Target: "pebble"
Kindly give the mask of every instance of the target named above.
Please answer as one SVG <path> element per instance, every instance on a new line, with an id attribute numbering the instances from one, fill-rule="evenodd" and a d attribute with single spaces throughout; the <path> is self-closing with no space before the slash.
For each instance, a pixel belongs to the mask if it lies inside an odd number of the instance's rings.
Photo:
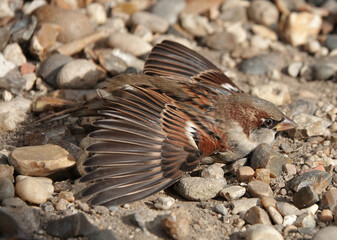
<path id="1" fill-rule="evenodd" d="M 282 216 L 275 207 L 271 206 L 270 206 L 266 208 L 267 211 L 272 220 L 275 224 L 282 224 L 283 222 L 283 218 Z"/>
<path id="2" fill-rule="evenodd" d="M 296 166 L 292 164 L 287 163 L 283 165 L 282 168 L 283 172 L 285 172 L 288 176 L 292 176 L 296 174 L 297 172 Z"/>
<path id="3" fill-rule="evenodd" d="M 252 91 L 252 95 L 254 95 L 261 98 L 271 102 L 278 106 L 283 105 L 285 105 L 291 103 L 291 99 L 289 90 L 287 85 L 282 83 L 276 82 L 270 82 L 270 83 L 253 87 Z"/>
<path id="4" fill-rule="evenodd" d="M 17 66 L 21 66 L 23 64 L 27 62 L 27 60 L 21 49 L 20 45 L 17 43 L 14 43 L 7 45 L 3 51 L 4 57 L 9 61 L 13 63 Z"/>
<path id="5" fill-rule="evenodd" d="M 279 25 L 280 33 L 283 38 L 288 42 L 294 46 L 297 46 L 305 44 L 312 39 L 316 39 L 321 27 L 322 19 L 319 15 L 307 12 L 291 12 L 287 17 L 281 18 Z"/>
<path id="6" fill-rule="evenodd" d="M 3 209 L 1 210 L 0 211 L 0 218 L 2 223 L 1 230 L 1 238 L 4 239 L 22 239 L 24 240 L 29 239 L 25 232 L 20 225 L 20 223 L 14 218 L 16 217 L 10 216 L 12 215 L 5 210 L 7 209 Z M 1 4 L 0 2 L 0 6 L 1 8 Z M 0 14 L 1 16 L 1 11 Z"/>
<path id="7" fill-rule="evenodd" d="M 216 204 L 214 207 L 214 211 L 224 216 L 226 216 L 228 213 L 228 211 L 226 207 L 222 204 Z"/>
<path id="8" fill-rule="evenodd" d="M 144 207 L 144 208 L 141 209 L 134 213 L 134 219 L 139 227 L 145 232 L 147 232 L 147 224 L 150 222 L 154 221 L 158 214 L 156 212 Z"/>
<path id="9" fill-rule="evenodd" d="M 237 177 L 240 182 L 248 182 L 255 174 L 255 173 L 254 169 L 248 166 L 243 166 L 239 168 L 238 169 L 236 172 Z"/>
<path id="10" fill-rule="evenodd" d="M 333 210 L 337 204 L 337 189 L 330 189 L 323 194 L 321 202 L 322 204 L 325 208 L 327 207 L 331 210 Z"/>
<path id="11" fill-rule="evenodd" d="M 301 62 L 294 62 L 292 63 L 288 66 L 287 71 L 289 75 L 290 76 L 296 78 L 299 74 L 302 67 L 303 67 L 303 63 Z"/>
<path id="12" fill-rule="evenodd" d="M 233 214 L 237 214 L 243 212 L 245 212 L 251 208 L 251 207 L 260 205 L 261 201 L 259 198 L 253 198 L 245 199 L 245 198 L 243 199 L 235 200 L 231 202 L 232 206 L 233 206 L 232 213 Z"/>
<path id="13" fill-rule="evenodd" d="M 233 1 L 226 1 L 222 4 L 221 9 L 221 13 L 219 17 L 217 18 L 224 22 L 236 23 L 237 22 L 243 23 L 247 22 L 247 11 L 246 7 L 241 5 L 240 3 Z"/>
<path id="14" fill-rule="evenodd" d="M 294 117 L 294 120 L 298 125 L 297 129 L 289 130 L 290 136 L 294 137 L 295 138 L 306 138 L 314 136 L 320 136 L 328 134 L 327 131 L 328 123 L 324 121 L 324 119 L 319 117 L 306 114 L 302 113 L 300 113 Z"/>
<path id="15" fill-rule="evenodd" d="M 270 170 L 270 173 L 272 177 L 276 177 L 280 175 L 282 172 L 282 168 L 284 164 L 286 164 L 287 160 L 285 156 L 274 151 L 272 147 L 269 144 L 263 143 L 259 145 L 258 145 L 254 151 L 251 160 L 251 167 L 254 169 L 265 168 Z"/>
<path id="16" fill-rule="evenodd" d="M 171 208 L 174 204 L 175 203 L 175 199 L 171 197 L 160 196 L 159 198 L 155 200 L 154 205 L 155 208 L 161 210 L 167 210 Z"/>
<path id="17" fill-rule="evenodd" d="M 32 176 L 47 176 L 52 174 L 63 170 L 73 166 L 76 164 L 74 157 L 71 155 L 64 149 L 56 145 L 46 144 L 47 145 L 34 146 L 20 147 L 11 152 L 9 159 L 10 164 L 14 166 L 15 170 L 21 174 Z"/>
<path id="18" fill-rule="evenodd" d="M 142 70 L 144 65 L 144 61 L 140 59 L 139 59 L 132 55 L 128 53 L 124 52 L 119 49 L 114 49 L 113 51 L 112 49 L 112 54 L 117 57 L 123 60 L 128 66 L 128 67 L 135 68 L 138 73 L 140 73 Z"/>
<path id="19" fill-rule="evenodd" d="M 213 164 L 205 168 L 201 171 L 201 177 L 206 178 L 211 178 L 224 179 L 222 180 L 226 181 L 224 178 L 224 172 L 222 168 L 218 165 L 217 164 Z"/>
<path id="20" fill-rule="evenodd" d="M 1 52 L 0 55 L 0 78 L 4 77 L 9 72 L 16 67 L 14 63 L 10 61 L 7 60 Z"/>
<path id="21" fill-rule="evenodd" d="M 15 98 L 8 102 L 1 102 L 0 105 L 0 131 L 10 131 L 16 129 L 18 124 L 22 122 L 26 119 L 26 113 L 29 112 L 31 107 L 32 101 L 28 99 L 26 99 L 22 97 L 15 97 Z"/>
<path id="22" fill-rule="evenodd" d="M 149 52 L 152 48 L 152 46 L 141 38 L 137 36 L 127 33 L 117 33 L 110 35 L 110 36 L 107 42 L 107 43 L 110 47 L 117 48 L 124 52 L 129 53 L 135 56 L 140 56 L 145 54 Z"/>
<path id="23" fill-rule="evenodd" d="M 87 218 L 83 213 L 78 213 L 73 215 L 72 215 L 59 219 L 53 219 L 48 221 L 47 225 L 46 232 L 50 235 L 64 239 L 66 238 L 83 237 L 87 236 L 97 230 L 97 227 L 90 223 Z"/>
<path id="24" fill-rule="evenodd" d="M 270 40 L 258 35 L 254 35 L 250 40 L 251 47 L 255 49 L 264 50 L 268 49 L 269 47 Z"/>
<path id="25" fill-rule="evenodd" d="M 336 49 L 337 49 L 337 34 L 328 34 L 326 37 L 325 45 L 327 46 L 330 51 L 332 51 Z"/>
<path id="26" fill-rule="evenodd" d="M 207 17 L 202 16 L 198 15 L 186 14 L 188 15 L 183 15 L 181 18 L 181 24 L 184 29 L 193 35 L 197 37 L 204 37 L 208 35 L 213 33 L 214 31 L 213 27 L 210 24 Z"/>
<path id="27" fill-rule="evenodd" d="M 256 34 L 264 38 L 269 39 L 274 41 L 278 40 L 276 39 L 278 38 L 276 33 L 270 29 L 262 25 L 258 25 L 254 24 L 252 27 L 252 31 Z"/>
<path id="28" fill-rule="evenodd" d="M 107 239 L 112 240 L 116 240 L 118 239 L 113 232 L 108 229 L 104 229 L 102 230 L 98 230 L 92 233 L 87 236 L 88 240 L 105 240 Z"/>
<path id="29" fill-rule="evenodd" d="M 164 33 L 168 30 L 169 26 L 169 24 L 167 20 L 166 19 L 154 14 L 153 14 L 149 12 L 141 11 L 132 15 L 131 20 L 132 24 L 135 25 L 142 25 L 150 30 L 155 33 Z"/>
<path id="30" fill-rule="evenodd" d="M 168 217 L 161 222 L 168 235 L 174 239 L 180 240 L 181 239 L 185 239 L 189 236 L 190 226 L 189 226 L 192 219 L 192 218 L 191 214 L 185 209 L 183 208 L 179 208 L 174 210 L 170 213 Z"/>
<path id="31" fill-rule="evenodd" d="M 14 198 L 7 198 L 3 200 L 2 201 L 1 203 L 3 207 L 9 207 L 16 208 L 23 207 L 27 207 L 27 204 L 21 199 L 17 197 L 12 197 Z"/>
<path id="32" fill-rule="evenodd" d="M 295 225 L 295 223 L 297 219 L 297 215 L 288 215 L 284 216 L 284 217 L 282 225 L 285 226 L 292 226 L 294 223 Z"/>
<path id="33" fill-rule="evenodd" d="M 91 21 L 99 25 L 104 24 L 107 20 L 107 15 L 103 5 L 99 3 L 95 2 L 90 4 L 86 7 L 87 13 Z"/>
<path id="34" fill-rule="evenodd" d="M 32 177 L 20 175 L 19 174 L 16 178 L 15 193 L 16 191 L 17 196 L 24 200 L 34 204 L 41 204 L 47 201 L 47 199 L 51 198 L 54 191 L 54 188 L 52 184 L 52 180 L 48 178 L 42 177 Z"/>
<path id="35" fill-rule="evenodd" d="M 271 197 L 273 196 L 273 192 L 271 188 L 268 184 L 264 182 L 259 180 L 255 180 L 248 183 L 248 192 L 254 197 Z"/>
<path id="36" fill-rule="evenodd" d="M 264 207 L 266 209 L 271 206 L 273 207 L 277 207 L 276 206 L 277 201 L 272 197 L 261 197 L 261 200 L 262 204 Z"/>
<path id="37" fill-rule="evenodd" d="M 290 215 L 297 215 L 301 212 L 300 211 L 298 208 L 291 204 L 286 202 L 277 202 L 276 205 L 277 210 L 280 212 L 283 217 Z"/>
<path id="38" fill-rule="evenodd" d="M 241 61 L 238 66 L 238 69 L 242 72 L 248 75 L 261 75 L 266 74 L 273 71 L 272 70 L 279 64 L 279 60 L 277 56 L 273 54 L 263 54 L 265 55 L 260 55 L 254 56 L 248 59 Z"/>
<path id="39" fill-rule="evenodd" d="M 169 24 L 173 24 L 176 23 L 180 12 L 184 9 L 186 4 L 185 1 L 186 0 L 162 0 L 160 1 L 159 1 L 153 6 L 152 11 L 155 15 L 160 16 L 168 21 Z"/>
<path id="40" fill-rule="evenodd" d="M 59 199 L 55 206 L 55 209 L 58 211 L 62 211 L 66 210 L 69 203 L 69 202 L 64 199 Z"/>
<path id="41" fill-rule="evenodd" d="M 108 71 L 113 75 L 117 75 L 122 73 L 126 71 L 128 66 L 121 58 L 114 56 L 112 52 L 110 51 L 100 51 L 98 55 L 98 58 L 101 65 Z"/>
<path id="42" fill-rule="evenodd" d="M 245 234 L 245 239 L 248 240 L 264 240 L 269 239 L 278 240 L 282 240 L 284 239 L 282 235 L 272 226 L 270 226 L 262 224 L 254 224 L 256 225 L 249 226 L 246 231 Z"/>
<path id="43" fill-rule="evenodd" d="M 174 188 L 180 195 L 186 199 L 191 200 L 208 200 L 217 196 L 220 191 L 222 190 L 226 183 L 225 180 L 221 179 L 211 178 L 191 177 L 187 177 L 182 179 L 174 186 Z"/>
<path id="44" fill-rule="evenodd" d="M 3 199 L 13 198 L 15 194 L 15 190 L 14 187 L 13 182 L 10 178 L 4 177 L 0 177 L 0 201 L 5 200 Z"/>
<path id="45" fill-rule="evenodd" d="M 302 187 L 298 192 L 297 191 L 293 197 L 293 201 L 295 206 L 299 208 L 303 208 L 308 207 L 319 201 L 319 197 L 317 193 L 314 190 L 313 186 L 309 185 Z"/>
<path id="46" fill-rule="evenodd" d="M 57 87 L 56 81 L 58 73 L 64 65 L 74 60 L 69 56 L 67 56 L 59 54 L 53 54 L 43 61 L 39 69 L 39 76 L 40 76 L 49 84 L 54 87 Z"/>
<path id="47" fill-rule="evenodd" d="M 244 217 L 244 220 L 248 223 L 253 225 L 256 224 L 272 225 L 268 215 L 266 211 L 260 207 L 256 206 L 251 207 L 246 213 Z"/>
<path id="48" fill-rule="evenodd" d="M 64 65 L 58 74 L 56 81 L 58 87 L 61 88 L 84 89 L 88 89 L 92 88 L 96 85 L 98 81 L 104 77 L 104 73 L 99 69 L 97 67 L 94 63 L 85 59 L 77 59 Z"/>
<path id="49" fill-rule="evenodd" d="M 59 194 L 58 198 L 59 200 L 62 199 L 66 200 L 68 202 L 74 202 L 75 200 L 74 194 L 71 192 L 65 191 L 61 191 Z"/>
<path id="50" fill-rule="evenodd" d="M 314 186 L 314 190 L 317 194 L 321 194 L 325 189 L 331 182 L 331 176 L 327 173 L 323 171 L 317 170 L 313 170 L 303 173 L 302 175 L 296 176 L 287 182 L 287 183 L 289 187 L 290 188 L 296 192 L 297 192 L 302 188 L 308 185 Z"/>
<path id="51" fill-rule="evenodd" d="M 270 2 L 261 0 L 254 0 L 250 5 L 247 10 L 248 15 L 250 19 L 252 19 L 255 23 L 260 24 L 267 26 L 271 26 L 277 24 L 279 16 L 279 14 L 278 10 L 274 4 Z"/>
<path id="52" fill-rule="evenodd" d="M 226 187 L 220 191 L 220 196 L 224 197 L 228 201 L 236 200 L 242 197 L 246 192 L 246 188 L 239 186 L 228 186 L 230 187 Z"/>
<path id="53" fill-rule="evenodd" d="M 14 167 L 9 165 L 5 163 L 4 164 L 0 164 L 0 178 L 7 178 L 11 180 L 12 182 L 14 179 L 13 175 L 14 173 Z M 7 161 L 9 159 L 6 159 L 6 163 Z"/>
<path id="54" fill-rule="evenodd" d="M 328 226 L 326 227 L 321 229 L 317 232 L 313 238 L 313 240 L 324 240 L 331 239 L 331 240 L 336 238 L 337 234 L 337 227 L 335 226 Z"/>
<path id="55" fill-rule="evenodd" d="M 295 222 L 295 226 L 299 227 L 300 228 L 315 228 L 316 224 L 314 216 L 312 213 L 304 213 L 299 216 L 298 217 Z"/>
<path id="56" fill-rule="evenodd" d="M 333 219 L 333 214 L 331 210 L 329 209 L 323 209 L 320 215 L 319 214 L 319 219 L 324 222 L 329 222 L 333 220 L 334 218 Z"/>
<path id="57" fill-rule="evenodd" d="M 319 64 L 312 66 L 312 74 L 313 80 L 328 80 L 333 78 L 336 74 L 336 70 L 332 67 L 326 64 Z"/>
<path id="58" fill-rule="evenodd" d="M 209 35 L 203 38 L 202 42 L 210 48 L 215 50 L 230 51 L 235 48 L 235 47 L 237 43 L 236 38 L 232 33 L 224 32 L 216 32 L 216 33 Z"/>
<path id="59" fill-rule="evenodd" d="M 58 35 L 57 40 L 63 43 L 69 42 L 83 37 L 92 33 L 94 29 L 88 17 L 78 11 L 72 10 L 68 10 L 64 9 L 51 5 L 45 5 L 35 10 L 33 14 L 35 15 L 37 19 L 39 24 L 46 23 L 52 23 L 60 26 L 61 28 L 60 34 Z M 76 21 L 73 20 L 76 19 Z"/>

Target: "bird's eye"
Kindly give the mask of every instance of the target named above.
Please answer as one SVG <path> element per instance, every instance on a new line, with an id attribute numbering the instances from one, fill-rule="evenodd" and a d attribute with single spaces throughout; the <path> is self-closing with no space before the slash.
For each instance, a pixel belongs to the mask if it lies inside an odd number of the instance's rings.
<path id="1" fill-rule="evenodd" d="M 263 123 L 263 124 L 266 128 L 270 128 L 273 127 L 274 123 L 273 119 L 265 119 Z"/>

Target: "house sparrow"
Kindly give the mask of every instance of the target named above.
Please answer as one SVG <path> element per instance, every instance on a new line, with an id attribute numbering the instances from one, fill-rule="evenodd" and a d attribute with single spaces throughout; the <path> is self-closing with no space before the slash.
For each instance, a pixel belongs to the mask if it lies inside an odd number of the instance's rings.
<path id="1" fill-rule="evenodd" d="M 142 199 L 168 187 L 177 181 L 186 173 L 196 168 L 203 157 L 213 154 L 220 154 L 225 161 L 234 161 L 247 155 L 261 143 L 272 143 L 275 137 L 276 132 L 293 128 L 297 125 L 288 118 L 273 104 L 264 100 L 244 93 L 212 63 L 197 53 L 177 43 L 170 41 L 164 41 L 154 47 L 146 61 L 142 75 L 121 75 L 109 80 L 105 90 L 100 93 L 102 102 L 97 113 L 104 119 L 95 121 L 92 125 L 99 129 L 90 133 L 89 137 L 98 140 L 85 149 L 93 155 L 84 161 L 84 166 L 95 168 L 83 176 L 79 181 L 91 183 L 82 193 L 82 197 L 90 197 L 89 203 L 96 205 L 119 205 Z"/>

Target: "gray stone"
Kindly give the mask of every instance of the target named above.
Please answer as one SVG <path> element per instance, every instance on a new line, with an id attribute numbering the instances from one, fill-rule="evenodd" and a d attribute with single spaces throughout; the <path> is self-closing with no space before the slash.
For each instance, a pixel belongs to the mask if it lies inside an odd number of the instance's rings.
<path id="1" fill-rule="evenodd" d="M 106 239 L 113 240 L 117 240 L 117 238 L 112 231 L 111 231 L 107 229 L 102 229 L 104 230 L 99 230 L 92 233 L 87 236 L 88 240 L 108 240 Z"/>
<path id="2" fill-rule="evenodd" d="M 336 238 L 337 234 L 337 226 L 329 226 L 324 228 L 323 228 L 318 231 L 313 238 L 313 240 L 324 240 L 331 239 L 331 240 Z"/>
<path id="3" fill-rule="evenodd" d="M 0 76 L 2 71 L 6 72 L 6 75 L 4 77 L 0 77 L 0 87 L 8 90 L 13 91 L 19 92 L 25 89 L 26 81 L 23 77 L 17 67 L 10 70 L 9 69 L 7 64 L 3 62 L 1 63 L 4 63 L 2 67 L 0 63 Z M 0 55 L 0 61 L 1 59 L 1 53 Z"/>
<path id="4" fill-rule="evenodd" d="M 253 20 L 255 23 L 260 24 L 267 26 L 271 26 L 277 24 L 279 16 L 279 13 L 277 7 L 272 3 L 268 1 L 258 0 L 256 0 L 252 2 L 247 10 L 249 18 Z"/>
<path id="5" fill-rule="evenodd" d="M 326 40 L 325 44 L 329 49 L 331 51 L 335 49 L 337 49 L 337 34 L 328 34 L 326 38 Z"/>
<path id="6" fill-rule="evenodd" d="M 260 55 L 252 57 L 248 59 L 241 61 L 238 66 L 238 69 L 242 72 L 249 75 L 261 75 L 266 74 L 272 71 L 276 67 L 280 64 L 279 59 L 275 54 L 263 54 L 265 55 Z"/>
<path id="7" fill-rule="evenodd" d="M 277 202 L 276 205 L 277 209 L 281 214 L 281 215 L 285 217 L 285 216 L 290 215 L 296 215 L 300 213 L 300 210 L 298 208 L 291 204 L 286 202 Z"/>
<path id="8" fill-rule="evenodd" d="M 142 25 L 151 30 L 152 32 L 157 33 L 164 33 L 168 30 L 169 26 L 169 24 L 167 20 L 166 19 L 154 14 L 148 12 L 142 11 L 138 12 L 136 12 L 136 13 L 132 15 L 131 20 L 132 24 L 137 25 L 137 24 Z"/>
<path id="9" fill-rule="evenodd" d="M 295 225 L 300 228 L 315 228 L 316 224 L 314 215 L 311 213 L 304 213 L 300 215 L 295 222 Z"/>
<path id="10" fill-rule="evenodd" d="M 111 51 L 103 51 L 98 54 L 98 58 L 101 65 L 108 71 L 113 75 L 117 75 L 123 73 L 127 68 L 128 67 L 126 63 L 120 58 L 113 55 Z"/>
<path id="11" fill-rule="evenodd" d="M 27 62 L 27 60 L 21 49 L 20 45 L 17 43 L 13 43 L 6 46 L 3 52 L 4 53 L 4 57 L 9 61 L 13 63 L 17 66 L 21 66 L 23 64 Z"/>
<path id="12" fill-rule="evenodd" d="M 218 32 L 207 36 L 203 38 L 202 42 L 210 48 L 216 50 L 230 51 L 235 48 L 236 44 L 237 44 L 235 36 L 231 33 L 225 32 Z"/>
<path id="13" fill-rule="evenodd" d="M 226 181 L 224 177 L 224 172 L 222 168 L 218 165 L 216 163 L 205 168 L 201 171 L 201 177 L 206 178 L 211 178 L 224 179 L 222 180 Z"/>
<path id="14" fill-rule="evenodd" d="M 210 178 L 192 177 L 187 177 L 182 179 L 175 185 L 175 189 L 180 195 L 189 200 L 208 200 L 217 196 L 218 194 L 222 189 L 225 186 L 226 182 L 222 179 Z"/>
<path id="15" fill-rule="evenodd" d="M 179 13 L 184 9 L 186 4 L 185 1 L 186 0 L 160 0 L 154 5 L 152 9 L 152 13 L 156 14 L 156 15 L 160 16 L 165 19 L 171 24 L 173 24 L 177 21 Z"/>
<path id="16" fill-rule="evenodd" d="M 209 22 L 208 18 L 198 15 L 186 14 L 188 15 L 183 15 L 181 18 L 181 24 L 184 29 L 193 35 L 199 37 L 204 37 L 214 32 L 213 28 Z"/>
<path id="17" fill-rule="evenodd" d="M 228 214 L 228 211 L 226 207 L 222 204 L 216 204 L 214 207 L 214 211 L 224 216 Z"/>
<path id="18" fill-rule="evenodd" d="M 246 240 L 264 240 L 269 239 L 278 240 L 282 240 L 284 239 L 282 235 L 272 226 L 270 226 L 262 224 L 256 224 L 251 226 L 246 230 L 245 237 Z"/>
<path id="19" fill-rule="evenodd" d="M 3 199 L 13 198 L 15 194 L 15 191 L 13 183 L 11 179 L 10 178 L 6 178 L 2 177 L 0 179 L 0 201 L 5 200 Z"/>
<path id="20" fill-rule="evenodd" d="M 324 64 L 319 64 L 312 66 L 313 81 L 314 80 L 325 80 L 332 79 L 336 74 L 336 72 L 334 68 L 328 65 Z"/>
<path id="21" fill-rule="evenodd" d="M 74 237 L 87 236 L 96 231 L 97 227 L 91 224 L 83 213 L 80 213 L 65 217 L 61 219 L 57 219 L 49 220 L 47 224 L 47 228 L 46 230 L 48 234 L 56 237 L 65 238 L 70 238 Z"/>
<path id="22" fill-rule="evenodd" d="M 237 214 L 243 212 L 245 212 L 251 208 L 251 207 L 261 205 L 261 200 L 258 198 L 248 198 L 250 199 L 245 199 L 235 200 L 231 202 L 231 203 L 233 207 L 232 214 Z"/>
<path id="23" fill-rule="evenodd" d="M 9 198 L 5 199 L 1 202 L 2 206 L 7 207 L 17 208 L 20 207 L 27 207 L 27 204 L 21 199 L 17 197 L 13 197 L 15 198 Z"/>
<path id="24" fill-rule="evenodd" d="M 104 73 L 100 70 L 97 67 L 94 63 L 85 59 L 77 59 L 64 65 L 58 74 L 56 81 L 58 87 L 61 88 L 85 89 L 88 89 L 93 87 L 97 84 L 98 80 L 102 79 L 104 77 Z"/>
<path id="25" fill-rule="evenodd" d="M 226 201 L 230 201 L 238 199 L 243 196 L 246 192 L 246 188 L 239 186 L 229 186 L 220 191 L 220 195 L 225 198 L 228 200 Z"/>
<path id="26" fill-rule="evenodd" d="M 0 222 L 2 223 L 0 227 L 1 237 L 3 239 L 21 239 L 26 240 L 24 239 L 29 239 L 20 225 L 14 218 L 7 213 L 1 209 L 0 210 Z"/>

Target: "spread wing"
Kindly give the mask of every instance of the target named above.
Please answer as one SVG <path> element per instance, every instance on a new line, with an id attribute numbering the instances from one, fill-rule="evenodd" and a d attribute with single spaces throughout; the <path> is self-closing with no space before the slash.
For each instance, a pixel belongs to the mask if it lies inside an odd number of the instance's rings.
<path id="1" fill-rule="evenodd" d="M 90 186 L 83 191 L 82 196 L 90 196 L 90 203 L 94 205 L 118 205 L 139 200 L 168 187 L 175 182 L 187 171 L 191 171 L 196 167 L 203 156 L 210 154 L 215 150 L 221 148 L 222 137 L 216 134 L 217 130 L 205 114 L 200 114 L 202 107 L 185 106 L 181 105 L 174 99 L 166 95 L 157 88 L 148 85 L 138 86 L 127 85 L 124 89 L 117 90 L 115 99 L 104 99 L 104 109 L 98 112 L 106 118 L 102 120 L 98 120 L 92 124 L 99 130 L 92 132 L 89 136 L 98 140 L 98 142 L 88 146 L 87 150 L 93 155 L 84 162 L 84 166 L 94 167 L 94 170 L 81 178 L 81 182 L 91 182 Z"/>
<path id="2" fill-rule="evenodd" d="M 215 89 L 222 94 L 231 94 L 240 93 L 241 91 L 222 71 L 204 57 L 192 50 L 178 43 L 166 40 L 161 43 L 156 45 L 152 50 L 147 60 L 146 60 L 143 73 L 149 75 L 162 76 L 181 81 L 188 81 L 192 83 L 198 83 L 213 89 Z"/>

